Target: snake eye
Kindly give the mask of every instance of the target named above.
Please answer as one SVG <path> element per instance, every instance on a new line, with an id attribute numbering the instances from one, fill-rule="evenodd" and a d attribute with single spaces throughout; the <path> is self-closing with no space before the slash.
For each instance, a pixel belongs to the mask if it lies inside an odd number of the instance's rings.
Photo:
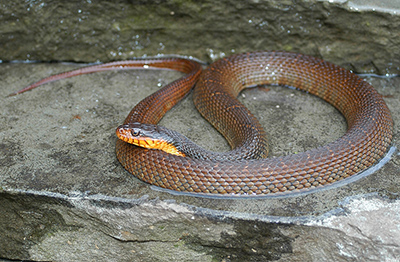
<path id="1" fill-rule="evenodd" d="M 134 130 L 136 129 L 132 130 L 131 131 L 132 136 L 136 137 L 139 136 L 140 132 L 139 130 Z"/>

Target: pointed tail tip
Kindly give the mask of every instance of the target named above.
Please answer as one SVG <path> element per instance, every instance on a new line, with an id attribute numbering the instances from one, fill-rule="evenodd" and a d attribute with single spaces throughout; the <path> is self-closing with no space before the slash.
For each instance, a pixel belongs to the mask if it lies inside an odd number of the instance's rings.
<path id="1" fill-rule="evenodd" d="M 20 93 L 18 92 L 14 92 L 9 94 L 6 96 L 6 98 L 18 95 Z"/>
<path id="2" fill-rule="evenodd" d="M 14 92 L 9 94 L 10 95 L 5 96 L 7 97 L 10 97 L 15 96 L 30 90 L 34 88 L 34 87 L 31 86 L 33 85 L 29 86 L 20 90 Z"/>

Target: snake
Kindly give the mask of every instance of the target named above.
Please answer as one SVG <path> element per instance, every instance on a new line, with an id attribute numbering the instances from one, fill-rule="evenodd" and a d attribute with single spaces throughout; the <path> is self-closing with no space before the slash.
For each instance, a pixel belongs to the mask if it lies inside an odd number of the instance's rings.
<path id="1" fill-rule="evenodd" d="M 151 69 L 168 69 L 181 72 L 185 75 L 170 83 L 141 101 L 130 111 L 123 124 L 117 128 L 116 156 L 124 168 L 140 180 L 155 186 L 176 191 L 194 193 L 201 195 L 216 195 L 241 196 L 289 194 L 326 186 L 359 173 L 376 164 L 385 154 L 389 148 L 393 137 L 393 123 L 390 112 L 381 95 L 367 82 L 355 74 L 330 62 L 308 55 L 282 51 L 264 51 L 236 54 L 217 60 L 203 70 L 201 64 L 191 59 L 169 57 L 120 61 L 85 67 L 45 78 L 13 94 L 21 93 L 46 83 L 78 75 L 102 71 L 138 68 Z M 321 98 L 336 108 L 345 117 L 347 124 L 347 132 L 338 139 L 320 147 L 296 154 L 268 158 L 268 145 L 264 130 L 258 121 L 248 109 L 236 99 L 238 95 L 243 89 L 259 85 L 275 85 L 286 86 L 301 90 Z M 211 152 L 202 148 L 178 132 L 156 125 L 166 113 L 192 90 L 194 104 L 203 117 L 208 121 L 226 138 L 232 149 L 226 152 Z"/>

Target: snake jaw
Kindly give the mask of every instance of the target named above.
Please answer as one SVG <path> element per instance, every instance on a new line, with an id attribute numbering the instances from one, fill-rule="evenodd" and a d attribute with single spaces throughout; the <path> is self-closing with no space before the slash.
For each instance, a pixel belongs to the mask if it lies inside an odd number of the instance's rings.
<path id="1" fill-rule="evenodd" d="M 181 156 L 185 156 L 185 154 L 178 150 L 170 139 L 164 139 L 160 133 L 158 128 L 156 125 L 152 125 L 137 123 L 131 123 L 129 124 L 121 125 L 116 129 L 116 133 L 117 137 L 125 142 L 141 147 L 149 149 L 158 149 L 170 154 Z"/>

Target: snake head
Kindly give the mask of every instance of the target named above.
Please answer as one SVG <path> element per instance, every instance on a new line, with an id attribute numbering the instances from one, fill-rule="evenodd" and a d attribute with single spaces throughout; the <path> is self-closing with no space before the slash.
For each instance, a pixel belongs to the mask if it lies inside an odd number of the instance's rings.
<path id="1" fill-rule="evenodd" d="M 128 124 L 120 125 L 116 130 L 117 137 L 122 140 L 128 143 L 141 147 L 149 149 L 158 149 L 174 155 L 185 156 L 185 154 L 181 152 L 175 147 L 174 143 L 174 139 L 168 135 L 162 127 L 155 125 L 150 124 L 134 123 L 130 123 Z"/>

